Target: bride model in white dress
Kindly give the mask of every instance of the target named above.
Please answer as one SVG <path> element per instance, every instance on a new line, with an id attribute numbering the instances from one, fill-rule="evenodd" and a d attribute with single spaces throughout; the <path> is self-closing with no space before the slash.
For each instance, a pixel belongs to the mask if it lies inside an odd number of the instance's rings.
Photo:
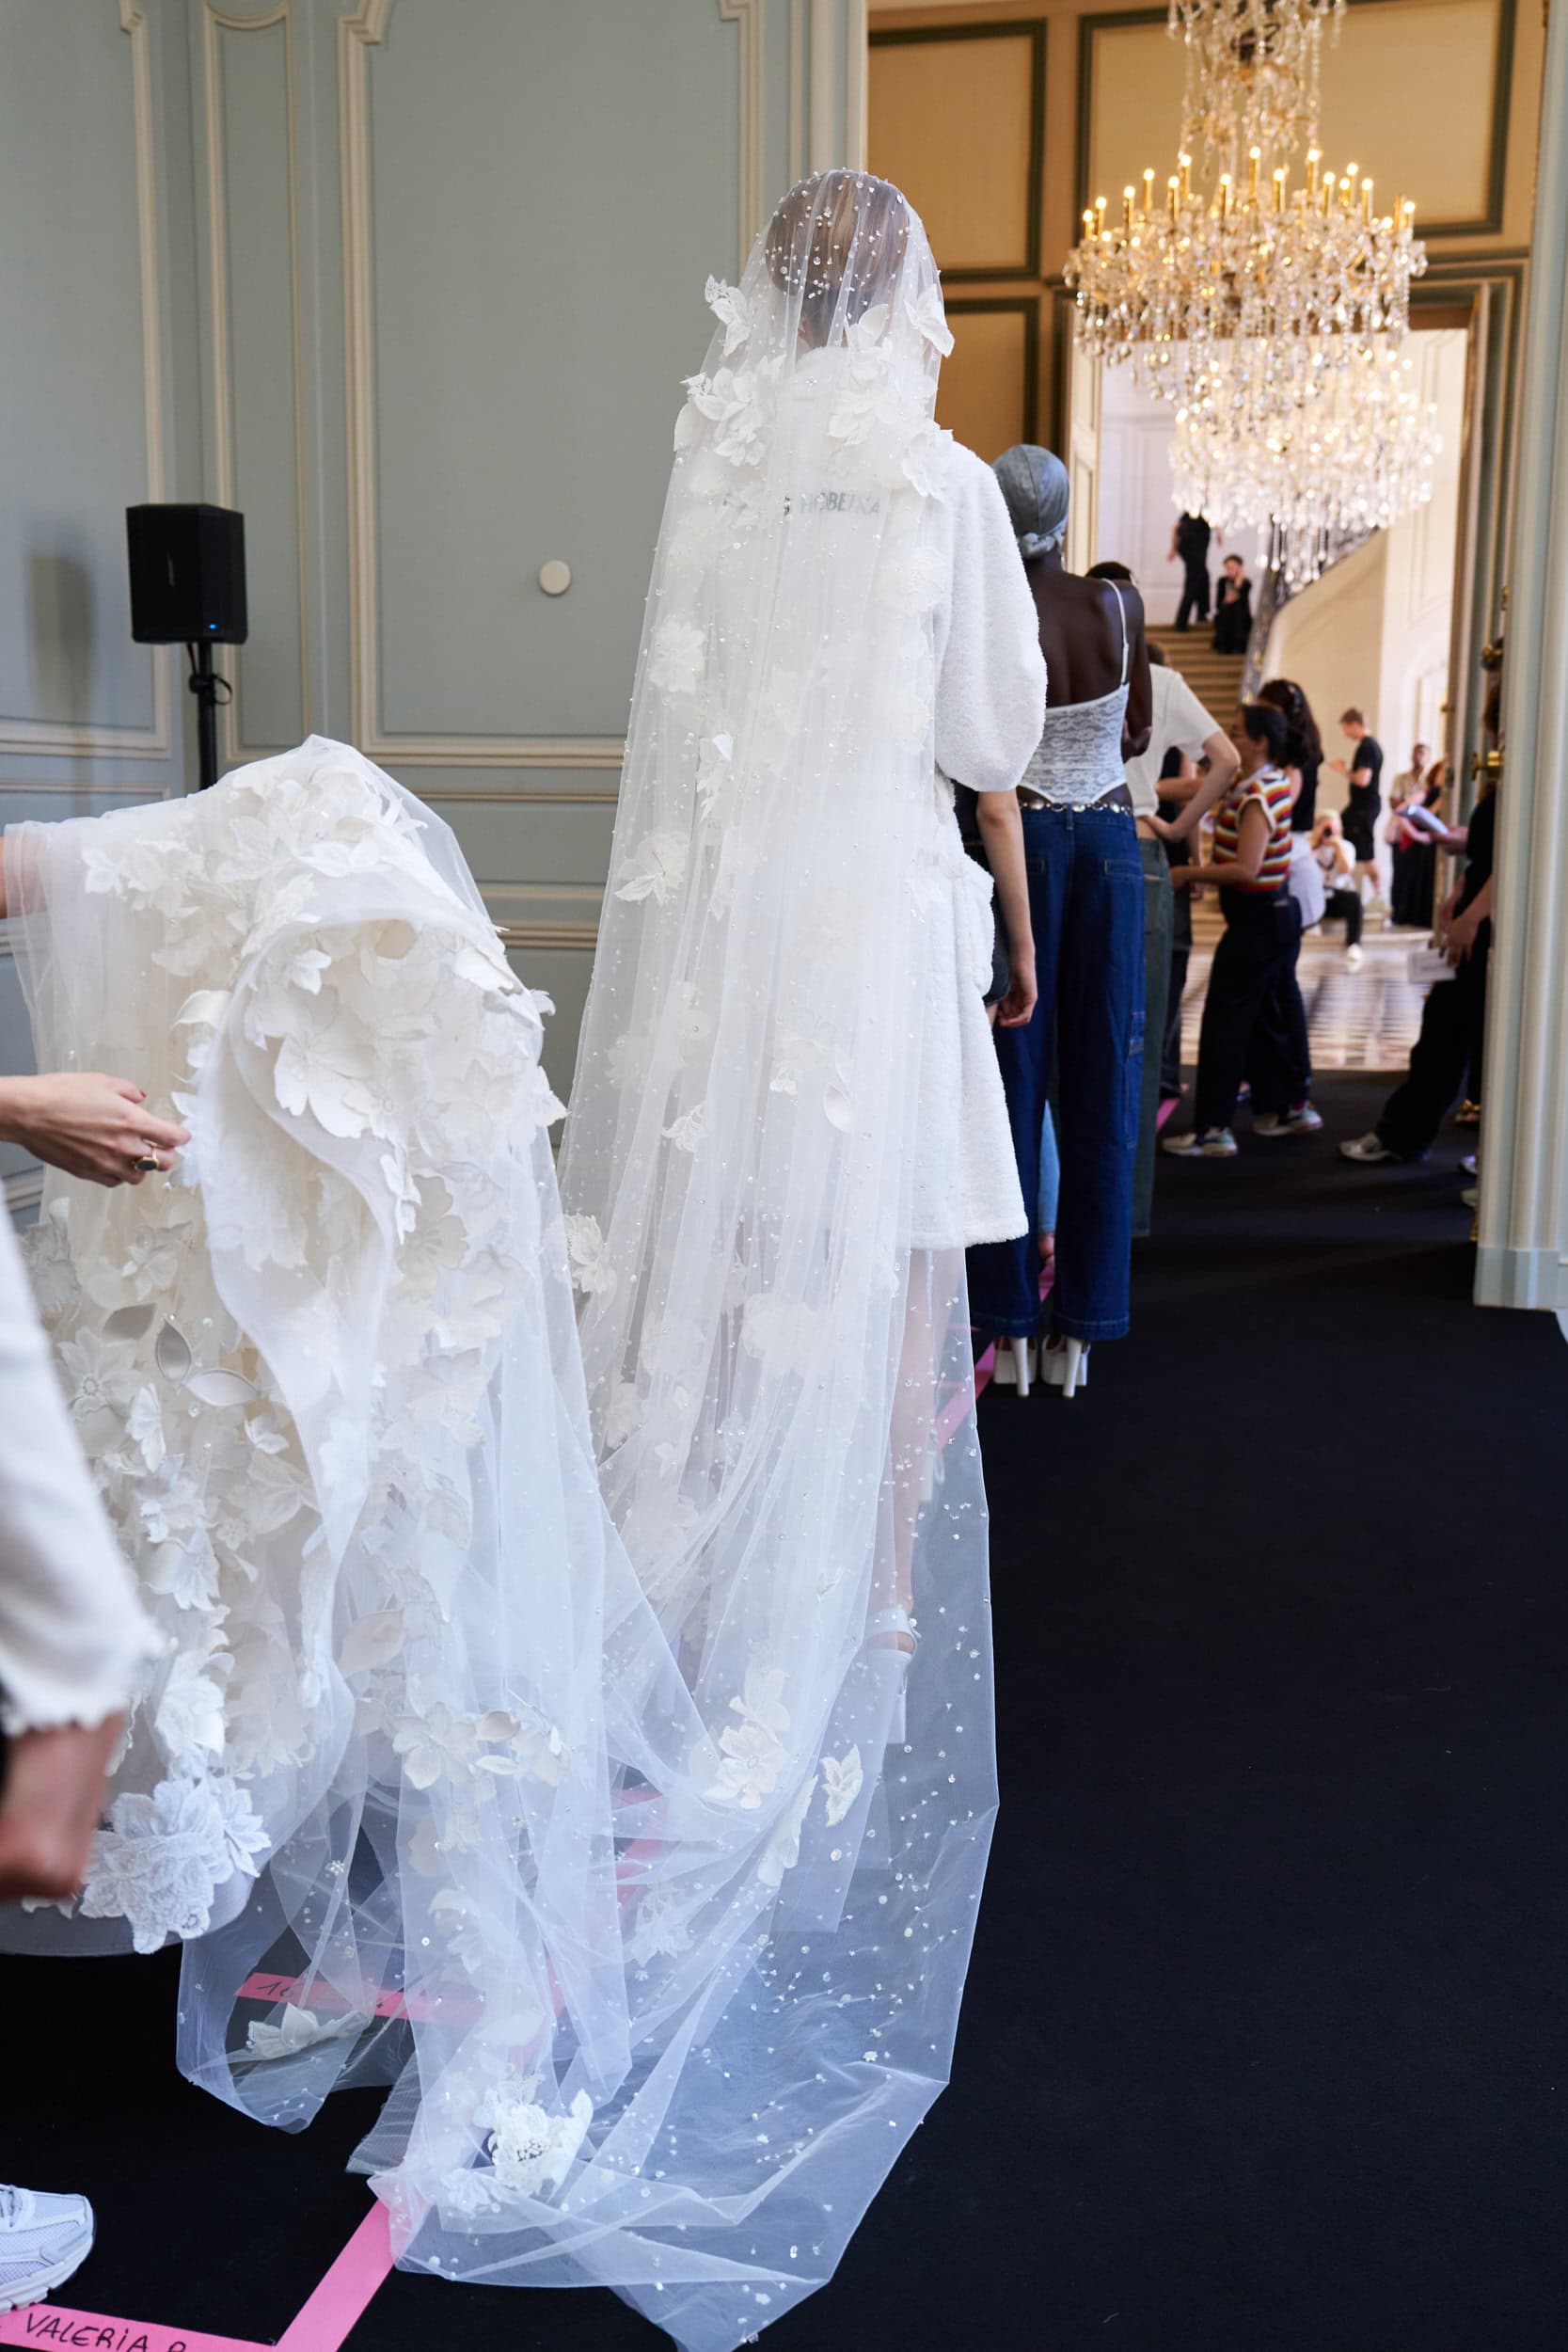
<path id="1" fill-rule="evenodd" d="M 190 2076 L 261 2121 L 298 2126 L 337 2083 L 392 2085 L 362 2152 L 407 2265 L 495 2284 L 610 2284 L 694 2352 L 725 2352 L 817 2286 L 946 2074 L 994 1804 L 985 1527 L 964 1323 L 962 1245 L 1023 1229 L 979 988 L 990 956 L 984 882 L 959 852 L 945 772 L 1006 798 L 1037 739 L 1044 693 L 1033 617 L 992 478 L 931 423 L 942 310 L 920 224 L 883 184 L 837 174 L 789 199 L 736 290 L 712 289 L 721 332 L 685 413 L 636 700 L 601 966 L 587 1021 L 563 1222 L 548 1149 L 538 1005 L 512 977 L 447 828 L 354 752 L 318 739 L 192 800 L 6 836 L 6 876 L 40 1055 L 51 1067 L 132 1067 L 194 1134 L 180 1183 L 105 1194 L 50 1178 L 32 1262 L 73 1415 L 166 1649 L 146 1674 L 81 1905 L 6 1917 L 6 1941 L 67 1950 L 185 1943 L 179 2058 Z M 568 1269 L 582 1297 L 594 1437 L 571 1313 Z"/>
<path id="2" fill-rule="evenodd" d="M 751 1980 L 662 2100 L 655 2169 L 682 2156 L 681 2234 L 660 2302 L 705 2345 L 724 2315 L 770 2317 L 823 2275 L 946 2076 L 995 1804 L 986 1514 L 974 1425 L 963 1246 L 1026 1230 L 984 997 L 991 969 L 990 881 L 963 852 L 952 807 L 955 780 L 1008 810 L 1043 723 L 1045 673 L 1009 520 L 991 470 L 933 422 L 940 358 L 952 345 L 925 230 L 895 188 L 842 171 L 803 182 L 781 205 L 737 287 L 708 286 L 721 328 L 685 409 L 649 601 L 606 901 L 561 1165 L 590 1400 L 607 1502 L 725 1764 L 711 1795 L 754 1859 L 725 1904 L 674 1902 L 653 1973 L 749 1966 Z M 751 2259 L 762 2275 L 737 2293 L 735 2265 Z"/>

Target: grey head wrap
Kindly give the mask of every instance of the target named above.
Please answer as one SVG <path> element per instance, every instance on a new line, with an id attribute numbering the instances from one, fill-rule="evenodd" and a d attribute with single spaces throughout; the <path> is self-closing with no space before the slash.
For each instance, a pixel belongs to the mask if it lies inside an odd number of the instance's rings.
<path id="1" fill-rule="evenodd" d="M 1026 559 L 1061 546 L 1066 532 L 1069 497 L 1069 479 L 1066 467 L 1054 453 L 1037 445 L 1021 444 L 1008 449 L 993 465 L 1012 521 L 1021 555 Z"/>

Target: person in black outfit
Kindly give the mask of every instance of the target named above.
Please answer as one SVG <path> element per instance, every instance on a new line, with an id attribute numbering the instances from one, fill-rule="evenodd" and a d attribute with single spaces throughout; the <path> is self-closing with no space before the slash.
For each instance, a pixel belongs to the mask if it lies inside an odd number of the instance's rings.
<path id="1" fill-rule="evenodd" d="M 1225 557 L 1212 636 L 1212 649 L 1219 654 L 1234 655 L 1246 653 L 1252 627 L 1251 580 L 1245 576 L 1243 558 L 1234 554 Z"/>
<path id="2" fill-rule="evenodd" d="M 1193 612 L 1201 622 L 1209 621 L 1211 606 L 1211 586 L 1208 560 L 1212 528 L 1205 517 L 1182 513 L 1175 525 L 1169 560 L 1181 562 L 1184 569 L 1183 589 L 1174 625 L 1179 631 L 1186 631 Z"/>
<path id="3" fill-rule="evenodd" d="M 1330 765 L 1348 779 L 1347 803 L 1343 815 L 1343 836 L 1355 854 L 1357 887 L 1370 876 L 1375 901 L 1380 887 L 1376 861 L 1376 822 L 1381 810 L 1380 778 L 1384 756 L 1382 747 L 1368 731 L 1362 711 L 1353 707 L 1341 714 L 1340 728 L 1354 747 L 1352 761 L 1338 757 Z"/>
<path id="4" fill-rule="evenodd" d="M 1435 820 L 1444 786 L 1445 763 L 1441 760 L 1424 771 L 1418 755 L 1427 747 L 1418 745 L 1413 762 L 1414 787 L 1403 799 L 1395 788 L 1387 830 L 1392 850 L 1390 899 L 1391 920 L 1396 928 L 1428 929 L 1432 923 L 1435 894 L 1437 845 L 1444 829 Z"/>
<path id="5" fill-rule="evenodd" d="M 1492 938 L 1492 884 L 1497 797 L 1495 789 L 1475 807 L 1465 840 L 1466 862 L 1463 882 L 1439 913 L 1439 928 L 1454 977 L 1433 984 L 1426 998 L 1419 1035 L 1411 1055 L 1407 1077 L 1386 1103 L 1374 1130 L 1338 1147 L 1343 1157 L 1360 1163 L 1422 1159 L 1433 1146 L 1444 1121 L 1464 1089 L 1472 1064 L 1479 1066 L 1484 1027 L 1487 971 Z"/>
<path id="6" fill-rule="evenodd" d="M 1316 821 L 1316 798 L 1323 755 L 1323 739 L 1305 691 L 1297 682 L 1281 678 L 1267 681 L 1259 688 L 1258 699 L 1278 709 L 1286 719 L 1288 731 L 1284 765 L 1300 780 L 1291 817 L 1291 832 L 1311 834 Z"/>

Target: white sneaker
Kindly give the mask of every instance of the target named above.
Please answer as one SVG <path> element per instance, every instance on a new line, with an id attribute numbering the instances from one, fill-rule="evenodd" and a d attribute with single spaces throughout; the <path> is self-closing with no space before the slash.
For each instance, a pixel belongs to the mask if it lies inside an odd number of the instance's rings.
<path id="1" fill-rule="evenodd" d="M 1223 1157 L 1236 1156 L 1238 1149 L 1234 1136 L 1229 1129 L 1211 1129 L 1201 1133 L 1192 1130 L 1162 1138 L 1162 1151 L 1175 1156 L 1201 1156 Z"/>
<path id="2" fill-rule="evenodd" d="M 43 2193 L 0 2184 L 0 2312 L 33 2304 L 71 2276 L 91 2250 L 95 2233 L 90 2203 L 82 2196 Z"/>
<path id="3" fill-rule="evenodd" d="M 1353 1162 L 1372 1164 L 1395 1161 L 1401 1156 L 1388 1149 L 1373 1130 L 1357 1138 L 1340 1142 L 1338 1149 L 1340 1156 Z"/>
<path id="4" fill-rule="evenodd" d="M 1252 1124 L 1254 1134 L 1268 1136 L 1320 1133 L 1323 1123 L 1321 1115 L 1309 1102 L 1280 1113 L 1261 1113 L 1255 1115 Z"/>
<path id="5" fill-rule="evenodd" d="M 1358 944 L 1347 946 L 1345 961 L 1348 968 L 1354 971 L 1359 969 L 1364 960 L 1364 951 Z"/>

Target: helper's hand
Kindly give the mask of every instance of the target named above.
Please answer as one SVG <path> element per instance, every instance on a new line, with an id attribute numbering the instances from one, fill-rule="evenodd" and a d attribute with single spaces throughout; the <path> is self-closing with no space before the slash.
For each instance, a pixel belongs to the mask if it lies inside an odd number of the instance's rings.
<path id="1" fill-rule="evenodd" d="M 107 1763 L 123 1728 L 124 1717 L 118 1715 L 92 1730 L 74 1725 L 22 1733 L 8 1747 L 4 1789 L 0 1797 L 0 1902 L 34 1898 L 65 1900 L 79 1890 L 102 1809 Z"/>
<path id="2" fill-rule="evenodd" d="M 159 1170 L 167 1171 L 179 1149 L 190 1140 L 188 1132 L 145 1111 L 146 1092 L 128 1081 L 97 1073 L 64 1073 L 0 1081 L 0 1137 L 20 1143 L 39 1157 L 67 1173 L 111 1187 L 123 1184 L 139 1184 L 149 1169 L 136 1168 L 136 1161 L 151 1159 Z"/>
<path id="3" fill-rule="evenodd" d="M 1022 1025 L 1032 1018 L 1037 1000 L 1037 985 L 1034 946 L 1031 940 L 1025 953 L 1015 955 L 1009 959 L 1009 987 L 997 1010 L 997 1025 L 1006 1027 Z"/>
<path id="4" fill-rule="evenodd" d="M 1443 945 L 1443 950 L 1449 962 L 1456 968 L 1468 959 L 1474 948 L 1480 926 L 1471 909 L 1453 917 L 1449 924 Z"/>

